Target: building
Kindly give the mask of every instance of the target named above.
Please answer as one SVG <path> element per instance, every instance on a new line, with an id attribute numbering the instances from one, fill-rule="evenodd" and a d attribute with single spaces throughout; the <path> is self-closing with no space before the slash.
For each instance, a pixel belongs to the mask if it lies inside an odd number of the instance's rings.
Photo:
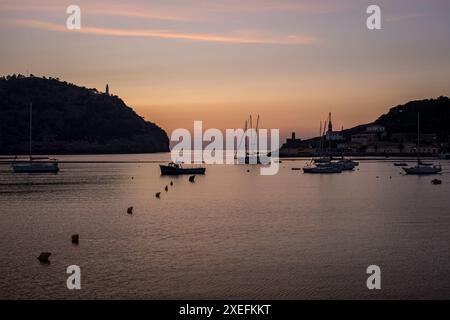
<path id="1" fill-rule="evenodd" d="M 325 135 L 325 139 L 328 141 L 340 141 L 344 140 L 344 139 L 342 131 L 333 131 L 333 128 L 331 116 L 331 111 L 329 114 L 328 124 L 328 128 L 327 131 Z"/>
<path id="2" fill-rule="evenodd" d="M 292 132 L 291 138 L 288 138 L 286 141 L 285 146 L 288 148 L 297 148 L 301 146 L 302 139 L 296 138 L 295 132 Z"/>
<path id="3" fill-rule="evenodd" d="M 375 124 L 372 124 L 367 126 L 365 131 L 368 133 L 385 134 L 386 132 L 386 130 L 384 126 Z"/>
<path id="4" fill-rule="evenodd" d="M 352 135 L 350 139 L 353 144 L 359 144 L 367 146 L 367 145 L 376 143 L 383 140 L 386 136 L 386 130 L 384 126 L 379 125 L 375 124 L 372 124 L 367 126 L 364 132 Z"/>
<path id="5" fill-rule="evenodd" d="M 110 95 L 109 90 L 109 86 L 110 85 L 106 84 L 105 94 L 108 95 Z"/>

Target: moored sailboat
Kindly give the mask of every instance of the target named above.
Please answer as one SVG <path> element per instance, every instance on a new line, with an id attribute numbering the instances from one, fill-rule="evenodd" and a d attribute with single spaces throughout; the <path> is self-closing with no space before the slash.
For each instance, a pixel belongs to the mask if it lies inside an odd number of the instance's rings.
<path id="1" fill-rule="evenodd" d="M 431 163 L 425 163 L 421 161 L 419 153 L 420 139 L 420 116 L 418 113 L 417 124 L 418 129 L 417 150 L 417 158 L 418 158 L 416 166 L 407 168 L 408 167 L 403 167 L 402 169 L 407 173 L 405 174 L 414 175 L 420 175 L 437 174 L 441 172 L 442 168 L 440 164 L 439 165 L 435 165 Z"/>
<path id="2" fill-rule="evenodd" d="M 29 139 L 29 160 L 24 162 L 16 161 L 12 165 L 14 172 L 19 173 L 55 173 L 59 171 L 58 161 L 54 160 L 43 161 L 41 160 L 37 161 L 36 162 L 37 158 L 33 158 L 32 153 L 32 103 L 30 103 L 30 111 L 29 109 L 30 116 Z"/>

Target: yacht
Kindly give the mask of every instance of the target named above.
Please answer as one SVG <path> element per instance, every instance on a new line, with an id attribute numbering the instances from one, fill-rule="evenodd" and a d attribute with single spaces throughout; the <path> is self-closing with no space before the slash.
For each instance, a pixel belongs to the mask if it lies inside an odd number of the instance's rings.
<path id="1" fill-rule="evenodd" d="M 343 170 L 339 167 L 334 165 L 321 165 L 317 166 L 312 166 L 304 167 L 303 170 L 304 173 L 315 174 L 330 174 L 341 173 L 342 171 Z"/>
<path id="2" fill-rule="evenodd" d="M 43 158 L 48 160 L 41 160 L 42 158 L 33 158 L 32 153 L 32 103 L 30 103 L 30 111 L 29 109 L 30 117 L 29 140 L 29 161 L 17 161 L 16 159 L 12 165 L 14 172 L 19 173 L 57 173 L 59 170 L 58 162 L 54 159 Z"/>
<path id="3" fill-rule="evenodd" d="M 420 116 L 418 113 L 417 122 L 418 131 L 417 150 L 418 155 L 417 153 L 418 158 L 417 165 L 409 168 L 405 167 L 401 168 L 407 173 L 405 174 L 414 175 L 422 175 L 437 174 L 441 172 L 442 168 L 440 164 L 439 165 L 435 165 L 431 163 L 425 163 L 421 161 L 419 156 L 420 136 Z"/>

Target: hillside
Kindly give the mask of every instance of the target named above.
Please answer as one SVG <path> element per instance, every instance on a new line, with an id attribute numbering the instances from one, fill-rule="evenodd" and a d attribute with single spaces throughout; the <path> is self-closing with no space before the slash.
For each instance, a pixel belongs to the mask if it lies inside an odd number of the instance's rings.
<path id="1" fill-rule="evenodd" d="M 420 129 L 421 133 L 432 133 L 437 134 L 439 140 L 443 142 L 447 140 L 450 134 L 450 99 L 447 97 L 438 97 L 440 98 L 413 101 L 391 108 L 389 112 L 383 115 L 374 122 L 380 124 L 386 127 L 387 132 L 392 133 L 417 133 L 417 114 L 420 113 Z"/>
<path id="2" fill-rule="evenodd" d="M 29 104 L 33 103 L 33 150 L 35 154 L 137 153 L 165 152 L 169 151 L 169 140 L 167 134 L 160 128 L 153 123 L 146 121 L 138 115 L 118 97 L 99 92 L 95 89 L 90 89 L 63 82 L 57 79 L 19 76 L 0 77 L 0 154 L 23 154 L 28 152 L 29 117 Z"/>
<path id="3" fill-rule="evenodd" d="M 437 134 L 438 140 L 442 142 L 448 142 L 450 134 L 450 99 L 447 97 L 441 97 L 434 99 L 429 99 L 413 101 L 391 108 L 388 113 L 382 115 L 375 121 L 367 124 L 363 124 L 347 129 L 343 130 L 343 136 L 348 140 L 351 135 L 364 132 L 367 126 L 373 124 L 379 124 L 384 126 L 389 134 L 396 133 L 417 134 L 417 121 L 418 113 L 420 113 L 420 127 L 421 133 L 426 134 L 428 133 Z M 305 142 L 312 141 L 319 138 L 317 137 L 303 141 Z"/>

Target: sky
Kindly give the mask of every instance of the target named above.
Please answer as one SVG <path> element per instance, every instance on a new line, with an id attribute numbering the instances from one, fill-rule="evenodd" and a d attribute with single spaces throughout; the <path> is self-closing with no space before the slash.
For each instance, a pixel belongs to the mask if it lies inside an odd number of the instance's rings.
<path id="1" fill-rule="evenodd" d="M 103 90 L 108 82 L 111 93 L 119 96 L 140 115 L 164 128 L 169 135 L 176 128 L 192 129 L 194 120 L 202 120 L 204 128 L 241 128 L 249 114 L 261 115 L 260 127 L 279 128 L 284 139 L 293 130 L 302 138 L 318 135 L 320 122 L 332 111 L 335 128 L 346 128 L 373 121 L 391 107 L 412 100 L 450 95 L 450 0 L 305 0 L 133 0 L 125 1 L 73 0 L 43 1 L 0 0 L 0 75 L 17 73 L 56 77 L 78 85 Z M 367 30 L 367 7 L 372 4 L 380 5 L 382 17 L 382 30 Z M 81 7 L 81 30 L 66 29 L 66 8 L 73 3 Z"/>

